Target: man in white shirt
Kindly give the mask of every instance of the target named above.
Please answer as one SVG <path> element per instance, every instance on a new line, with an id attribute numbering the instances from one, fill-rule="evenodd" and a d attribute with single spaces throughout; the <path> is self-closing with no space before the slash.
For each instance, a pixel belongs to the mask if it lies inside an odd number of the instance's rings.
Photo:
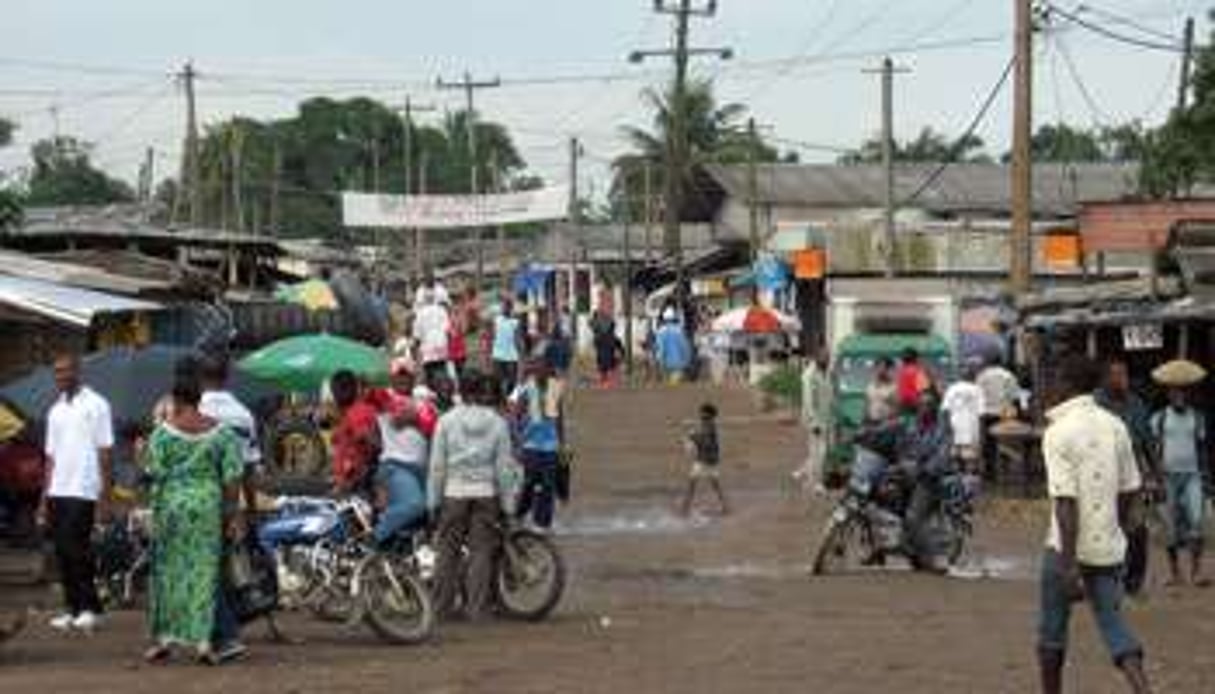
<path id="1" fill-rule="evenodd" d="M 415 315 L 412 334 L 418 348 L 418 356 L 423 365 L 427 386 L 436 391 L 438 381 L 447 377 L 447 364 L 449 353 L 449 342 L 451 323 L 447 308 L 438 301 L 433 293 L 423 292 L 422 303 Z"/>
<path id="2" fill-rule="evenodd" d="M 989 432 L 991 427 L 1000 422 L 1007 412 L 1016 406 L 1020 388 L 1019 384 L 1015 376 L 997 360 L 993 360 L 988 366 L 980 371 L 974 381 L 983 392 L 983 412 L 980 422 L 982 438 L 982 454 L 987 476 L 994 479 L 996 473 L 998 450 L 997 441 Z"/>
<path id="3" fill-rule="evenodd" d="M 95 561 L 91 540 L 94 524 L 108 517 L 108 501 L 112 477 L 111 452 L 114 442 L 111 412 L 108 401 L 81 383 L 79 356 L 65 354 L 57 357 L 54 364 L 54 375 L 58 396 L 47 415 L 45 450 L 50 462 L 49 484 L 40 517 L 50 524 L 67 610 L 51 620 L 51 627 L 59 631 L 76 630 L 91 634 L 100 624 L 102 608 L 95 585 Z"/>
<path id="4" fill-rule="evenodd" d="M 941 410 L 947 413 L 952 435 L 953 457 L 969 472 L 974 472 L 974 464 L 978 460 L 981 440 L 981 427 L 980 422 L 983 410 L 983 394 L 980 388 L 974 381 L 974 368 L 967 368 L 962 379 L 950 386 L 946 391 L 942 399 Z"/>
<path id="5" fill-rule="evenodd" d="M 1142 482 L 1130 436 L 1121 420 L 1097 404 L 1091 395 L 1100 383 L 1099 365 L 1090 360 L 1075 356 L 1063 362 L 1058 376 L 1065 400 L 1047 414 L 1050 423 L 1043 440 L 1048 490 L 1052 503 L 1051 523 L 1042 568 L 1038 648 L 1043 693 L 1058 694 L 1062 691 L 1062 675 L 1066 656 L 1070 616 L 1074 602 L 1088 599 L 1102 637 L 1115 665 L 1122 671 L 1131 691 L 1142 694 L 1150 691 L 1143 668 L 1143 648 L 1129 628 L 1120 609 L 1123 596 L 1123 564 L 1128 546 L 1125 532 Z"/>

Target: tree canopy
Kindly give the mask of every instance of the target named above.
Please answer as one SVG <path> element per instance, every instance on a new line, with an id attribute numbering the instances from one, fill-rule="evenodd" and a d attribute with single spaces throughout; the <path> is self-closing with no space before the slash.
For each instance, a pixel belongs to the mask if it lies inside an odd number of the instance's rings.
<path id="1" fill-rule="evenodd" d="M 81 205 L 100 205 L 134 200 L 133 190 L 124 182 L 113 178 L 94 166 L 91 160 L 91 145 L 73 137 L 60 136 L 36 142 L 32 148 L 33 170 L 28 182 L 28 191 L 25 197 L 25 203 L 30 206 Z"/>
<path id="2" fill-rule="evenodd" d="M 923 162 L 932 163 L 949 161 L 972 162 L 989 162 L 992 158 L 984 152 L 985 144 L 981 137 L 974 135 L 953 140 L 929 127 L 924 127 L 915 138 L 902 142 L 895 141 L 893 156 L 895 162 Z M 850 164 L 880 163 L 883 159 L 883 145 L 880 137 L 875 137 L 865 141 L 857 150 L 846 153 L 839 158 L 839 163 Z"/>
<path id="3" fill-rule="evenodd" d="M 0 170 L 0 230 L 3 230 L 20 222 L 22 215 L 22 207 L 20 197 L 16 192 L 5 185 L 4 172 Z M 0 150 L 11 144 L 15 125 L 12 121 L 0 117 Z"/>
<path id="4" fill-rule="evenodd" d="M 203 192 L 203 224 L 247 231 L 276 232 L 289 237 L 335 238 L 341 235 L 340 192 L 348 190 L 405 193 L 405 120 L 390 107 L 365 97 L 341 101 L 316 97 L 302 103 L 294 117 L 268 122 L 238 117 L 207 128 L 202 141 L 200 163 Z M 471 188 L 471 154 L 467 128 L 469 114 L 457 111 L 437 126 L 413 124 L 412 134 L 412 187 L 419 192 L 423 180 L 429 193 L 467 193 Z M 476 121 L 476 158 L 480 189 L 489 190 L 496 179 L 506 189 L 532 188 L 541 182 L 525 173 L 525 164 L 505 127 L 497 123 Z M 186 219 L 187 202 L 176 183 L 162 185 L 159 193 L 176 213 L 176 219 Z"/>

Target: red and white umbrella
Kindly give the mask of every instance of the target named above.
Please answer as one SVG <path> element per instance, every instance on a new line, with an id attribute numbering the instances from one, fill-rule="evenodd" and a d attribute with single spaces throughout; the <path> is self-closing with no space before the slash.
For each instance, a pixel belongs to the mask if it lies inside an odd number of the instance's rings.
<path id="1" fill-rule="evenodd" d="M 712 322 L 711 327 L 715 332 L 754 334 L 773 334 L 785 332 L 798 332 L 802 328 L 799 320 L 793 317 L 774 310 L 759 306 L 750 306 L 729 311 L 720 316 Z"/>

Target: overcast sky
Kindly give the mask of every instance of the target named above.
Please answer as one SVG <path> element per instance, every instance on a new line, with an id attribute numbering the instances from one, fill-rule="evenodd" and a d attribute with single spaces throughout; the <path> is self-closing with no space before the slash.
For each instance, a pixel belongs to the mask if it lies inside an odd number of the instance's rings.
<path id="1" fill-rule="evenodd" d="M 585 140 L 590 158 L 582 185 L 601 192 L 606 180 L 605 160 L 622 150 L 619 126 L 646 121 L 638 96 L 643 87 L 666 78 L 663 61 L 634 67 L 624 59 L 633 48 L 660 48 L 671 39 L 670 19 L 653 13 L 650 0 L 204 0 L 4 0 L 4 39 L 0 44 L 0 114 L 19 121 L 18 145 L 0 155 L 0 167 L 21 166 L 30 143 L 58 130 L 97 143 L 97 161 L 116 175 L 133 180 L 144 147 L 158 148 L 160 176 L 177 169 L 184 121 L 183 97 L 169 74 L 192 58 L 201 74 L 198 109 L 205 125 L 237 113 L 260 117 L 285 116 L 307 95 L 366 95 L 400 103 L 408 93 L 418 102 L 459 109 L 462 94 L 433 90 L 435 77 L 457 78 L 468 69 L 478 78 L 501 76 L 504 87 L 478 93 L 478 111 L 510 126 L 531 168 L 552 180 L 565 180 L 566 138 L 575 133 Z M 878 128 L 879 83 L 862 69 L 877 66 L 879 53 L 910 45 L 955 45 L 894 53 L 911 73 L 898 78 L 896 128 L 907 137 L 926 125 L 955 135 L 963 130 L 1009 61 L 1013 0 L 721 0 L 716 18 L 693 22 L 696 46 L 731 46 L 737 55 L 731 63 L 699 58 L 693 72 L 716 76 L 721 99 L 742 101 L 776 137 L 830 147 L 853 146 Z M 1039 122 L 1062 120 L 1080 126 L 1137 119 L 1159 123 L 1175 98 L 1179 57 L 1166 52 L 1139 49 L 1072 28 L 1039 40 L 1036 116 Z M 1089 6 L 1135 21 L 1135 28 L 1085 9 L 1083 16 L 1156 43 L 1144 30 L 1179 35 L 1186 14 L 1203 17 L 1212 0 L 1098 0 Z M 1007 90 L 979 132 L 998 151 L 1008 140 L 1010 101 Z M 830 150 L 806 150 L 807 160 L 831 160 Z M 585 80 L 540 84 L 547 77 L 588 76 Z M 1060 0 L 1059 6 L 1075 11 L 1079 0 Z M 1204 19 L 1199 40 L 1208 38 Z"/>

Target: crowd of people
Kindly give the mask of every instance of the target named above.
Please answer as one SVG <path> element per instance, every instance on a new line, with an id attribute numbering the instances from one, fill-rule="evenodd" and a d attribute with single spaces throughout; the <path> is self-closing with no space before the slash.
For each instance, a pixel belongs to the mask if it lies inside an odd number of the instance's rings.
<path id="1" fill-rule="evenodd" d="M 558 497 L 568 498 L 564 437 L 564 392 L 572 351 L 561 323 L 540 312 L 529 332 L 507 297 L 491 321 L 483 321 L 474 295 L 469 294 L 455 307 L 442 285 L 432 282 L 419 290 L 410 328 L 394 347 L 389 387 L 375 387 L 348 371 L 335 372 L 326 384 L 338 416 L 330 438 L 333 494 L 364 494 L 378 510 L 374 529 L 366 541 L 374 550 L 430 521 L 438 550 L 435 601 L 441 616 L 453 616 L 458 594 L 465 614 L 475 620 L 490 615 L 492 570 L 502 514 L 511 514 L 543 533 L 552 527 Z M 171 391 L 149 415 L 153 427 L 132 429 L 135 457 L 153 522 L 147 617 L 152 644 L 144 656 L 151 663 L 163 662 L 183 651 L 201 663 L 220 664 L 246 655 L 224 570 L 226 553 L 248 534 L 256 511 L 262 464 L 256 417 L 226 387 L 229 374 L 225 357 L 187 357 L 177 366 Z M 110 520 L 115 427 L 107 399 L 82 382 L 79 356 L 65 353 L 54 364 L 57 398 L 47 414 L 45 450 L 50 463 L 49 482 L 40 517 L 51 533 L 63 588 L 64 610 L 49 622 L 55 631 L 91 633 L 102 627 L 104 610 L 96 583 L 93 528 Z M 466 347 L 482 325 L 479 350 Z"/>

